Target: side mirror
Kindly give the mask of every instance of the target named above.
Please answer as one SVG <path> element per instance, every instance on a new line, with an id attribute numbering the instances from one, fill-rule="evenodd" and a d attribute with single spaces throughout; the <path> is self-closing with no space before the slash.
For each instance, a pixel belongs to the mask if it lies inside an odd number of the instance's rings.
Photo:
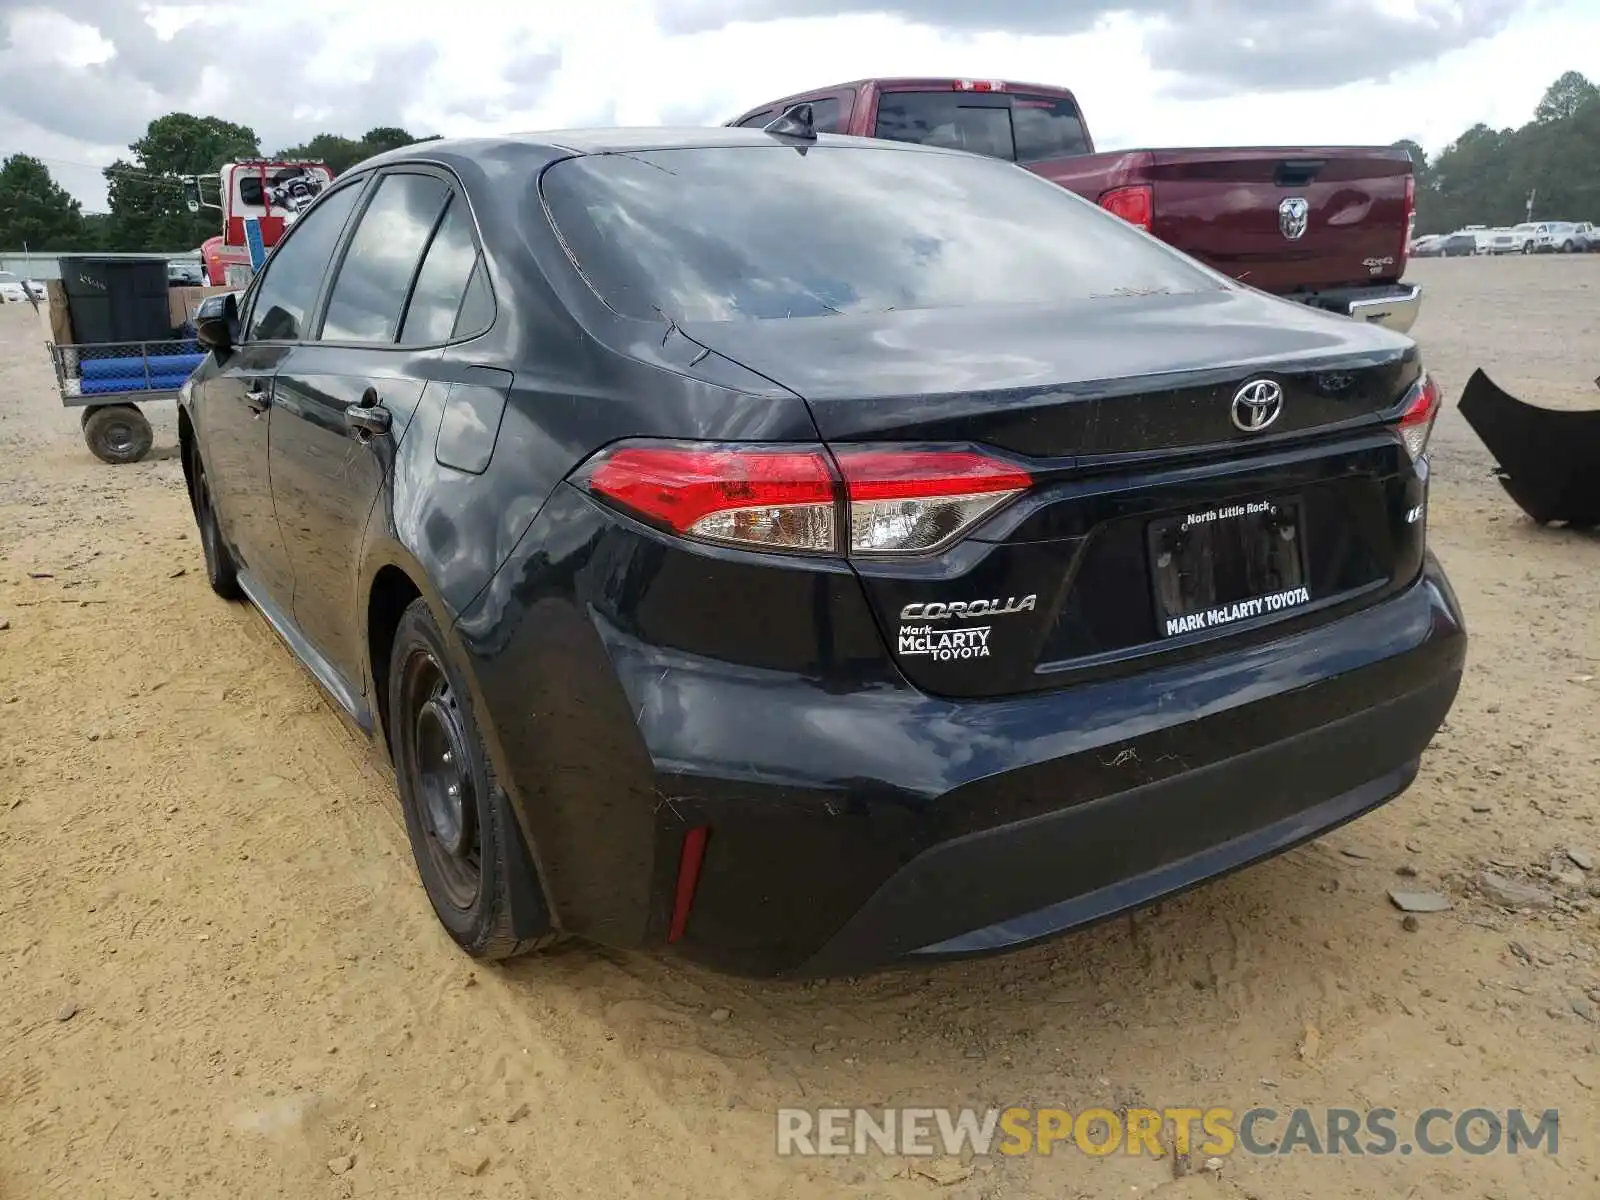
<path id="1" fill-rule="evenodd" d="M 187 210 L 192 213 L 199 213 L 201 206 L 201 195 L 199 181 L 194 177 L 188 177 L 183 180 L 182 190 Z"/>
<path id="2" fill-rule="evenodd" d="M 195 319 L 196 339 L 201 346 L 219 353 L 226 352 L 238 342 L 238 314 L 236 294 L 231 292 L 205 298 L 197 310 Z"/>

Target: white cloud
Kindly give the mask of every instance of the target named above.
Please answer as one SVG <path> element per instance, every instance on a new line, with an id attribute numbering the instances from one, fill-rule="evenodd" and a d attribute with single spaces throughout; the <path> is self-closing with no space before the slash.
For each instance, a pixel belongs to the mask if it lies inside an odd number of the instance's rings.
<path id="1" fill-rule="evenodd" d="M 1535 2 L 1491 35 L 1400 70 L 1386 81 L 1287 91 L 1196 95 L 1201 76 L 1156 68 L 1150 52 L 1166 22 L 1136 13 L 1191 11 L 1179 0 L 1098 5 L 1112 14 L 1069 36 L 958 32 L 873 13 L 734 23 L 676 37 L 662 32 L 654 0 L 587 0 L 571 5 L 518 5 L 499 0 L 289 0 L 138 8 L 127 0 L 0 0 L 0 79 L 0 147 L 39 155 L 90 210 L 104 207 L 104 187 L 95 169 L 124 151 L 152 117 L 175 110 L 210 113 L 254 127 L 268 152 L 322 131 L 358 136 L 373 125 L 400 125 L 419 134 L 474 134 L 604 123 L 719 122 L 781 94 L 855 77 L 891 74 L 961 75 L 1066 84 L 1076 90 L 1095 139 L 1102 146 L 1387 143 L 1404 135 L 1435 151 L 1477 120 L 1498 127 L 1526 122 L 1545 87 L 1566 68 L 1600 79 L 1600 11 L 1591 0 Z M 1437 9 L 1436 0 L 1375 0 L 1388 22 Z M 1353 78 L 1367 68 L 1320 63 L 1316 78 Z M 1293 29 L 1295 6 L 1286 6 L 1285 28 Z M 823 0 L 796 9 L 827 11 Z M 864 0 L 834 8 L 871 8 Z"/>

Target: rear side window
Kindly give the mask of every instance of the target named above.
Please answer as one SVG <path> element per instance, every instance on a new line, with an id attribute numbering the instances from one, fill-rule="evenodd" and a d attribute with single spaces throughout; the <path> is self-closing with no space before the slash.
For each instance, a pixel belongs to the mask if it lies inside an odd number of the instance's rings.
<path id="1" fill-rule="evenodd" d="M 446 341 L 450 338 L 475 264 L 476 251 L 470 214 L 463 199 L 456 195 L 450 201 L 444 218 L 426 251 L 404 319 L 399 340 L 408 345 L 424 345 Z"/>
<path id="2" fill-rule="evenodd" d="M 493 320 L 494 312 L 493 295 L 488 283 L 483 260 L 480 255 L 475 265 L 459 312 L 452 331 L 452 336 L 463 337 L 480 333 L 487 329 Z"/>
<path id="3" fill-rule="evenodd" d="M 840 126 L 841 106 L 837 97 L 831 96 L 812 101 L 813 115 L 813 126 L 819 132 L 837 132 Z"/>
<path id="4" fill-rule="evenodd" d="M 334 281 L 320 337 L 325 341 L 393 343 L 398 330 L 402 307 L 421 255 L 449 193 L 448 186 L 436 176 L 417 174 L 391 174 L 381 179 L 350 240 Z"/>
<path id="5" fill-rule="evenodd" d="M 811 100 L 813 112 L 813 126 L 819 132 L 838 132 L 841 124 L 841 105 L 837 96 L 829 96 Z M 760 128 L 774 121 L 788 105 L 765 110 L 739 122 L 739 127 Z"/>
<path id="6" fill-rule="evenodd" d="M 551 219 L 590 285 L 611 308 L 628 316 L 659 322 L 663 314 L 679 322 L 784 319 L 889 310 L 1020 304 L 1059 304 L 1130 293 L 1211 291 L 1224 285 L 1183 255 L 1139 233 L 1120 219 L 1029 172 L 989 159 L 874 145 L 819 145 L 802 154 L 777 145 L 667 150 L 568 158 L 545 170 L 541 187 Z"/>
<path id="7" fill-rule="evenodd" d="M 327 266 L 362 187 L 358 182 L 330 193 L 291 226 L 264 269 L 251 304 L 247 340 L 300 340 L 305 334 L 304 323 L 315 301 Z"/>

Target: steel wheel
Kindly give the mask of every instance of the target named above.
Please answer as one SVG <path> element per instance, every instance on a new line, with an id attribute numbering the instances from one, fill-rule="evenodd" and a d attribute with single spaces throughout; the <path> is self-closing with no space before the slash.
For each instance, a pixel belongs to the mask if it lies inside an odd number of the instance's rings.
<path id="1" fill-rule="evenodd" d="M 540 949 L 558 940 L 537 874 L 506 793 L 499 783 L 478 727 L 470 685 L 448 654 L 444 633 L 420 596 L 402 614 L 388 653 L 386 725 L 408 837 L 421 879 L 439 922 L 462 949 L 476 958 L 501 959 Z"/>
<path id="2" fill-rule="evenodd" d="M 237 579 L 237 569 L 221 535 L 214 508 L 207 475 L 197 456 L 194 467 L 193 504 L 209 583 L 215 593 L 227 599 L 236 599 L 241 594 Z"/>
<path id="3" fill-rule="evenodd" d="M 420 649 L 406 662 L 403 692 L 411 736 L 405 740 L 406 752 L 403 768 L 409 773 L 423 829 L 425 845 L 444 897 L 459 910 L 470 910 L 477 901 L 482 881 L 482 847 L 478 821 L 479 802 L 461 711 L 444 670 L 431 653 Z"/>

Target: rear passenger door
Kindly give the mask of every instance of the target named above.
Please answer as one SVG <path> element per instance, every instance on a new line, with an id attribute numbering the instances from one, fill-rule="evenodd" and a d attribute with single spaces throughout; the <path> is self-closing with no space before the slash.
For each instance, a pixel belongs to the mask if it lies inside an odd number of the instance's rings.
<path id="1" fill-rule="evenodd" d="M 469 208 L 449 177 L 427 167 L 399 167 L 379 175 L 339 254 L 311 340 L 297 347 L 279 366 L 271 457 L 274 498 L 295 569 L 293 612 L 296 624 L 353 702 L 364 682 L 363 603 L 358 593 L 363 532 L 442 346 L 450 340 L 475 270 L 477 247 Z"/>

